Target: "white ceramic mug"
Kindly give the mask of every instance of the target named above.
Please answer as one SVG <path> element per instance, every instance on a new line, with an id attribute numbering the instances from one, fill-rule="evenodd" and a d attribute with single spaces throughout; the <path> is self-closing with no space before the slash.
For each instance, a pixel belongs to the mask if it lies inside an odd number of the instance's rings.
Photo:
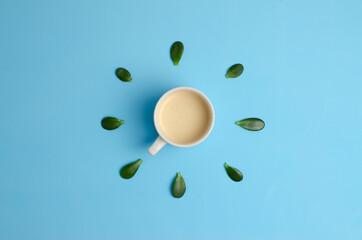
<path id="1" fill-rule="evenodd" d="M 189 87 L 177 87 L 166 92 L 158 101 L 155 108 L 154 113 L 154 121 L 155 127 L 159 135 L 155 142 L 153 144 L 148 150 L 151 155 L 155 155 L 158 151 L 168 143 L 174 146 L 183 148 L 195 146 L 205 140 L 210 133 L 214 125 L 215 118 L 215 114 L 214 109 L 211 102 L 207 97 L 207 96 L 200 91 L 196 89 Z M 179 91 L 186 91 L 184 90 L 192 92 L 196 94 L 206 103 L 204 107 L 207 107 L 210 114 L 207 128 L 203 135 L 196 140 L 191 142 L 183 143 L 178 143 L 167 138 L 160 128 L 159 119 L 159 111 L 162 104 L 170 95 Z"/>

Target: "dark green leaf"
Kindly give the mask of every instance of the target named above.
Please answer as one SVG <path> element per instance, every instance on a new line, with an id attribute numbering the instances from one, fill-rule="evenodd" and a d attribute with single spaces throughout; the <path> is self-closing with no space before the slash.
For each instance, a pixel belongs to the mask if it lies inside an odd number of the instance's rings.
<path id="1" fill-rule="evenodd" d="M 139 167 L 142 162 L 142 159 L 140 159 L 136 161 L 129 164 L 128 164 L 121 169 L 120 174 L 122 178 L 129 179 L 133 177 L 137 171 Z"/>
<path id="2" fill-rule="evenodd" d="M 131 73 L 130 75 L 129 71 L 124 68 L 117 68 L 116 71 L 116 75 L 118 78 L 124 82 L 131 82 L 132 80 Z"/>
<path id="3" fill-rule="evenodd" d="M 264 121 L 260 119 L 256 118 L 248 118 L 236 122 L 236 124 L 244 128 L 245 129 L 252 131 L 258 131 L 263 129 L 265 125 Z"/>
<path id="4" fill-rule="evenodd" d="M 184 48 L 184 46 L 182 42 L 177 41 L 176 43 L 175 41 L 171 47 L 171 58 L 175 66 L 177 66 L 179 63 L 183 54 Z"/>
<path id="5" fill-rule="evenodd" d="M 224 166 L 225 166 L 226 171 L 229 177 L 234 181 L 238 182 L 242 180 L 243 178 L 243 174 L 237 169 L 230 166 L 225 162 Z"/>
<path id="6" fill-rule="evenodd" d="M 175 179 L 174 180 L 172 188 L 172 193 L 175 198 L 181 198 L 184 194 L 186 190 L 186 187 L 185 182 L 182 176 L 181 177 L 181 173 L 177 173 L 177 175 Z"/>
<path id="7" fill-rule="evenodd" d="M 125 120 L 121 120 L 114 117 L 106 117 L 102 119 L 101 124 L 104 129 L 108 130 L 112 130 L 116 129 L 125 122 L 123 121 Z"/>
<path id="8" fill-rule="evenodd" d="M 228 69 L 226 76 L 226 78 L 235 78 L 239 76 L 243 73 L 244 69 L 243 65 L 241 64 L 236 64 L 232 66 Z"/>

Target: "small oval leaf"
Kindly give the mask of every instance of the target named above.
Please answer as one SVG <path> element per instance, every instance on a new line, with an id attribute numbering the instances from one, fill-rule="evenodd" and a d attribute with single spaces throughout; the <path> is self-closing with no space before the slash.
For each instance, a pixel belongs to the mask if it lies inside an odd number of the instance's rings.
<path id="1" fill-rule="evenodd" d="M 182 176 L 181 177 L 181 173 L 177 173 L 176 178 L 174 180 L 172 188 L 172 193 L 175 198 L 181 198 L 184 194 L 186 190 L 186 187 L 185 182 Z"/>
<path id="2" fill-rule="evenodd" d="M 236 122 L 236 124 L 244 128 L 245 129 L 252 131 L 258 131 L 263 129 L 265 125 L 264 121 L 258 118 L 248 118 Z"/>
<path id="3" fill-rule="evenodd" d="M 230 178 L 234 181 L 238 182 L 242 180 L 243 179 L 243 175 L 239 170 L 235 168 L 230 166 L 225 162 L 224 165 L 227 173 Z"/>
<path id="4" fill-rule="evenodd" d="M 104 129 L 108 130 L 112 130 L 116 129 L 125 122 L 123 121 L 125 120 L 121 120 L 117 118 L 113 117 L 106 117 L 102 119 L 101 124 Z"/>
<path id="5" fill-rule="evenodd" d="M 126 82 L 131 82 L 132 80 L 131 73 L 130 75 L 129 71 L 124 68 L 120 68 L 122 67 L 116 69 L 116 75 L 121 81 Z"/>
<path id="6" fill-rule="evenodd" d="M 235 78 L 239 76 L 243 73 L 244 69 L 243 65 L 241 64 L 236 64 L 232 66 L 228 69 L 226 76 L 226 78 Z"/>
<path id="7" fill-rule="evenodd" d="M 180 61 L 183 54 L 184 48 L 184 46 L 182 42 L 178 41 L 172 44 L 170 52 L 171 54 L 171 58 L 175 66 L 178 66 L 179 62 Z"/>
<path id="8" fill-rule="evenodd" d="M 120 174 L 122 178 L 129 179 L 133 177 L 139 168 L 141 163 L 142 163 L 142 159 L 140 159 L 136 161 L 128 164 L 121 169 Z"/>

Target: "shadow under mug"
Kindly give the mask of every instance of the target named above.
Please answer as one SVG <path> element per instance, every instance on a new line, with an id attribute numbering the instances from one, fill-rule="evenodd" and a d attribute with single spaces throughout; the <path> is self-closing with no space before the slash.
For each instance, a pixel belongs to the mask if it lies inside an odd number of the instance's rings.
<path id="1" fill-rule="evenodd" d="M 149 154 L 154 155 L 162 148 L 168 143 L 174 146 L 183 148 L 195 146 L 205 140 L 208 136 L 213 128 L 215 120 L 215 114 L 213 106 L 211 102 L 204 93 L 194 88 L 188 87 L 177 87 L 166 92 L 158 101 L 155 108 L 154 113 L 154 124 L 159 136 L 148 150 Z M 179 91 L 186 91 L 184 90 L 194 92 L 199 96 L 205 101 L 211 115 L 209 125 L 207 130 L 200 138 L 195 141 L 188 143 L 179 143 L 169 140 L 165 135 L 160 128 L 158 118 L 158 114 L 161 104 L 165 100 L 172 94 Z"/>

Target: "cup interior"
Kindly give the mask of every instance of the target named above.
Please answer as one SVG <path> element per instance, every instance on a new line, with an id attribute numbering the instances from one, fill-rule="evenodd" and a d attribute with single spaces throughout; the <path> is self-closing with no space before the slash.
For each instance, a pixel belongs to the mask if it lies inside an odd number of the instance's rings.
<path id="1" fill-rule="evenodd" d="M 215 119 L 215 115 L 213 107 L 210 101 L 205 94 L 198 90 L 190 87 L 179 87 L 170 90 L 163 95 L 159 100 L 156 105 L 154 113 L 154 121 L 156 129 L 160 136 L 167 142 L 172 145 L 179 147 L 189 147 L 194 146 L 202 142 L 210 133 L 213 127 Z"/>

